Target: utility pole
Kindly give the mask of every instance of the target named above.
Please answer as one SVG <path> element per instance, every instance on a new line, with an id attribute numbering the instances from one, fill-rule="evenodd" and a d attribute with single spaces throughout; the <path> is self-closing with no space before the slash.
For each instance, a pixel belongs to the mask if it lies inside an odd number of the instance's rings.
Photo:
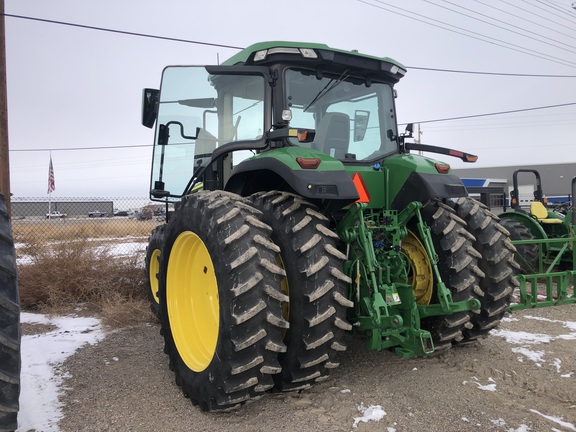
<path id="1" fill-rule="evenodd" d="M 10 196 L 10 181 L 9 158 L 8 131 L 7 87 L 6 80 L 6 56 L 5 31 L 4 0 L 0 0 L 0 191 L 4 194 L 9 215 L 11 215 Z"/>

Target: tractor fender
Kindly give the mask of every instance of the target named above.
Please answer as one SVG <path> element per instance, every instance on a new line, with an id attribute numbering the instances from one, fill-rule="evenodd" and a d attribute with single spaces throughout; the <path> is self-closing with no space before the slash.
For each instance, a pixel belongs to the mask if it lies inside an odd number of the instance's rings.
<path id="1" fill-rule="evenodd" d="M 341 169 L 324 170 L 320 169 L 294 169 L 275 157 L 263 157 L 246 160 L 235 167 L 230 178 L 226 184 L 225 190 L 244 196 L 248 196 L 256 192 L 274 190 L 292 192 L 305 198 L 325 211 L 330 212 L 340 209 L 358 200 L 359 194 L 350 176 L 344 169 L 343 164 Z"/>
<path id="2" fill-rule="evenodd" d="M 547 235 L 539 222 L 532 217 L 528 214 L 522 212 L 516 211 L 510 211 L 499 214 L 498 217 L 502 219 L 512 219 L 524 225 L 531 233 L 535 239 L 548 239 Z M 548 247 L 547 244 L 542 245 L 546 251 Z"/>
<path id="3" fill-rule="evenodd" d="M 439 174 L 419 172 L 412 172 L 408 177 L 405 182 L 396 195 L 392 203 L 392 208 L 400 210 L 404 208 L 412 201 L 419 201 L 424 203 L 431 199 L 455 198 L 468 196 L 466 189 L 460 178 L 452 174 Z"/>

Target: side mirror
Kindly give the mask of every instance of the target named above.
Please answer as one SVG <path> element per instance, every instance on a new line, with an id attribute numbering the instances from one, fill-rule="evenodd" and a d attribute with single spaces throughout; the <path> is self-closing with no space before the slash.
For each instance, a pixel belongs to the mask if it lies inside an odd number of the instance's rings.
<path id="1" fill-rule="evenodd" d="M 364 139 L 367 128 L 370 115 L 370 111 L 360 110 L 356 110 L 354 118 L 354 132 L 353 134 L 354 138 L 354 142 L 361 141 Z"/>
<path id="2" fill-rule="evenodd" d="M 412 123 L 408 123 L 405 130 L 404 136 L 407 137 L 411 138 L 413 136 L 413 132 L 414 124 Z"/>
<path id="3" fill-rule="evenodd" d="M 157 117 L 159 104 L 159 90 L 146 88 L 143 89 L 142 104 L 142 124 L 148 128 L 152 128 L 154 124 Z"/>

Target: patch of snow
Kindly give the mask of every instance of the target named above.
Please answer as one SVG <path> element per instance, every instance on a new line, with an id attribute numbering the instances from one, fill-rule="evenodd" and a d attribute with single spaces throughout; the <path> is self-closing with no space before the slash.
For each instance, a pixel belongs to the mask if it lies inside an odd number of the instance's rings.
<path id="1" fill-rule="evenodd" d="M 512 348 L 512 352 L 523 355 L 524 356 L 535 363 L 539 367 L 541 367 L 543 362 L 545 362 L 544 357 L 546 351 L 533 351 L 527 348 L 520 347 L 518 348 Z M 520 356 L 519 361 L 523 361 Z"/>
<path id="2" fill-rule="evenodd" d="M 484 391 L 488 391 L 495 392 L 496 390 L 496 384 L 488 384 L 484 385 L 480 383 L 476 377 L 473 377 L 473 383 L 477 385 L 477 388 Z M 488 380 L 493 382 L 495 381 L 491 378 Z"/>
<path id="3" fill-rule="evenodd" d="M 534 409 L 530 409 L 530 411 L 539 415 L 547 419 L 556 423 L 564 428 L 569 430 L 572 431 L 576 431 L 576 426 L 572 423 L 567 422 L 563 421 L 561 417 L 558 417 L 546 415 Z"/>
<path id="4" fill-rule="evenodd" d="M 526 332 L 518 331 L 520 332 L 505 330 L 491 330 L 491 335 L 499 336 L 500 337 L 505 338 L 508 343 L 515 344 L 535 344 L 548 343 L 553 340 L 552 336 L 545 334 L 538 334 Z"/>
<path id="5" fill-rule="evenodd" d="M 36 430 L 46 432 L 58 432 L 57 424 L 61 417 L 61 405 L 59 397 L 63 380 L 66 376 L 59 368 L 63 362 L 85 344 L 94 344 L 103 339 L 105 334 L 98 319 L 72 316 L 61 316 L 49 317 L 45 315 L 21 312 L 21 323 L 41 324 L 54 325 L 56 329 L 42 334 L 28 335 L 22 336 L 21 347 L 22 364 L 21 369 L 21 384 L 19 420 L 19 427 L 16 431 L 23 431 Z"/>
<path id="6" fill-rule="evenodd" d="M 555 358 L 552 363 L 553 366 L 556 367 L 558 373 L 560 373 L 561 365 L 561 359 Z"/>
<path id="7" fill-rule="evenodd" d="M 532 429 L 527 426 L 528 425 L 522 424 L 517 429 L 511 428 L 508 429 L 507 432 L 530 432 L 531 430 Z"/>
<path id="8" fill-rule="evenodd" d="M 496 384 L 491 384 L 483 385 L 477 382 L 476 381 L 477 388 L 484 391 L 488 391 L 495 392 L 496 390 Z"/>
<path id="9" fill-rule="evenodd" d="M 565 327 L 576 331 L 576 322 L 567 321 L 563 321 L 559 320 L 541 317 L 526 315 L 525 314 L 524 318 L 529 319 L 541 321 L 544 321 L 552 323 L 560 323 Z"/>
<path id="10" fill-rule="evenodd" d="M 360 417 L 355 417 L 354 419 L 353 428 L 357 428 L 358 424 L 361 422 L 366 423 L 369 421 L 379 421 L 387 414 L 380 405 L 372 405 L 368 407 L 364 407 L 362 402 L 358 407 L 358 411 L 363 415 Z"/>
<path id="11" fill-rule="evenodd" d="M 491 420 L 491 423 L 498 427 L 504 427 L 506 424 L 505 420 L 501 418 L 495 420 Z"/>

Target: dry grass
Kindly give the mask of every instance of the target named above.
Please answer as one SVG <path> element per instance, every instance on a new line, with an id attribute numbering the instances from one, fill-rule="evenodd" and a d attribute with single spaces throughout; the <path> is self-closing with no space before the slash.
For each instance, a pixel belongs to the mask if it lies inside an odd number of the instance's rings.
<path id="1" fill-rule="evenodd" d="M 46 232 L 36 230 L 32 233 L 28 233 L 19 252 L 29 257 L 29 263 L 19 266 L 19 282 L 21 305 L 24 310 L 32 310 L 47 313 L 72 313 L 80 307 L 99 314 L 107 325 L 120 327 L 153 320 L 146 296 L 146 279 L 143 254 L 139 253 L 128 258 L 113 256 L 103 246 L 95 247 L 94 237 L 112 237 L 119 236 L 119 232 L 113 229 L 105 232 L 105 224 L 101 224 L 97 233 L 85 226 L 64 226 L 56 234 L 52 232 L 48 242 Z"/>

